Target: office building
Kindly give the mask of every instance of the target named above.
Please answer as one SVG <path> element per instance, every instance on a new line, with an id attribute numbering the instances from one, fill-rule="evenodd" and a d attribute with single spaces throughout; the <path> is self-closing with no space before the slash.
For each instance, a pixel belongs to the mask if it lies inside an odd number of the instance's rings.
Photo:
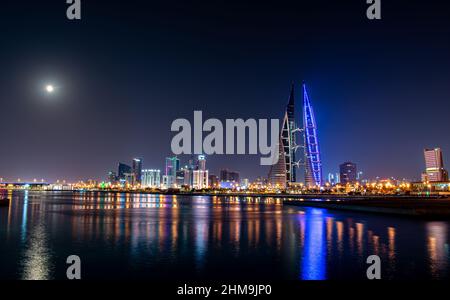
<path id="1" fill-rule="evenodd" d="M 281 188 L 286 188 L 289 182 L 296 182 L 296 164 L 295 152 L 297 148 L 296 145 L 296 137 L 297 127 L 295 119 L 295 107 L 294 88 L 294 84 L 292 84 L 290 94 L 284 116 L 278 144 L 278 159 L 276 163 L 271 166 L 268 177 L 270 182 L 273 186 L 277 186 Z"/>
<path id="2" fill-rule="evenodd" d="M 209 183 L 210 187 L 214 188 L 219 187 L 219 179 L 216 175 L 212 174 L 210 174 L 209 177 Z"/>
<path id="3" fill-rule="evenodd" d="M 142 159 L 138 158 L 134 158 L 132 162 L 132 171 L 134 175 L 135 181 L 136 181 L 135 184 L 139 184 L 141 183 L 142 171 Z"/>
<path id="4" fill-rule="evenodd" d="M 144 169 L 143 171 L 142 169 L 141 186 L 144 188 L 160 188 L 161 184 L 161 171 L 156 169 Z"/>
<path id="5" fill-rule="evenodd" d="M 167 176 L 167 187 L 170 188 L 176 187 L 176 181 L 177 173 L 180 169 L 180 163 L 179 159 L 175 156 L 173 157 L 167 157 L 166 159 L 165 172 L 165 176 Z"/>
<path id="6" fill-rule="evenodd" d="M 442 151 L 440 148 L 436 148 L 432 149 L 424 149 L 425 164 L 426 170 L 425 168 L 425 173 L 423 177 L 425 177 L 426 181 L 433 182 L 441 182 L 448 181 L 448 174 L 444 167 Z"/>
<path id="7" fill-rule="evenodd" d="M 240 176 L 238 172 L 227 170 L 229 169 L 222 169 L 220 172 L 220 181 L 223 182 L 234 182 L 239 183 L 240 181 Z"/>
<path id="8" fill-rule="evenodd" d="M 118 178 L 123 180 L 124 178 L 125 180 L 125 174 L 127 173 L 131 173 L 132 171 L 131 167 L 130 166 L 123 163 L 119 163 L 118 166 Z"/>
<path id="9" fill-rule="evenodd" d="M 204 170 L 194 170 L 193 173 L 193 181 L 192 188 L 195 189 L 205 189 L 209 187 L 209 177 L 208 170 L 202 171 Z"/>
<path id="10" fill-rule="evenodd" d="M 340 165 L 340 183 L 344 184 L 351 183 L 356 183 L 357 181 L 357 169 L 356 164 L 355 164 L 351 162 L 346 162 Z"/>
<path id="11" fill-rule="evenodd" d="M 117 183 L 118 179 L 118 177 L 116 173 L 117 172 L 111 171 L 108 174 L 108 181 L 112 184 L 113 184 Z"/>
<path id="12" fill-rule="evenodd" d="M 303 124 L 304 150 L 305 172 L 305 186 L 320 186 L 323 184 L 322 171 L 322 164 L 317 127 L 315 116 L 315 114 L 308 95 L 305 84 L 303 84 Z"/>
<path id="13" fill-rule="evenodd" d="M 287 188 L 289 184 L 297 182 L 296 173 L 299 163 L 296 159 L 296 151 L 299 147 L 296 136 L 298 132 L 301 132 L 303 137 L 305 174 L 305 183 L 307 187 L 321 186 L 323 183 L 322 164 L 317 127 L 314 110 L 307 92 L 306 86 L 304 83 L 303 88 L 303 130 L 300 130 L 297 126 L 295 118 L 295 109 L 294 86 L 292 86 L 282 125 L 278 147 L 278 159 L 277 163 L 271 166 L 268 178 L 271 185 L 281 188 Z"/>

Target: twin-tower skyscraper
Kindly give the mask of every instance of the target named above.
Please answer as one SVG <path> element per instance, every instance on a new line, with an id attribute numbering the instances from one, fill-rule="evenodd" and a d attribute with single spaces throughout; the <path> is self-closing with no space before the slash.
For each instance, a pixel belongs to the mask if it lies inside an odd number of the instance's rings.
<path id="1" fill-rule="evenodd" d="M 315 187 L 323 185 L 322 165 L 315 114 L 309 98 L 305 84 L 302 85 L 303 100 L 302 107 L 302 127 L 298 127 L 295 116 L 295 85 L 292 84 L 290 95 L 284 116 L 279 141 L 279 155 L 278 162 L 271 167 L 269 174 L 269 182 L 274 186 L 284 189 L 297 182 L 296 169 L 304 166 L 304 177 L 306 187 Z M 302 151 L 302 155 L 296 155 Z M 300 137 L 299 141 L 296 137 Z M 297 160 L 298 156 L 301 159 Z"/>

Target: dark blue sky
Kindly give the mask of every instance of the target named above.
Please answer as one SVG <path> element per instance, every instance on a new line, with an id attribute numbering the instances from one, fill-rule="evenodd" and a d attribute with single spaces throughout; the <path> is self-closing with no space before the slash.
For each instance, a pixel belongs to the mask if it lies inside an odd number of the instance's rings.
<path id="1" fill-rule="evenodd" d="M 81 179 L 96 178 L 103 179 L 108 170 L 115 169 L 118 161 L 130 161 L 133 156 L 143 157 L 145 168 L 162 168 L 165 156 L 170 155 L 170 123 L 177 118 L 192 118 L 194 110 L 204 110 L 205 117 L 226 118 L 281 118 L 288 98 L 290 83 L 306 81 L 317 118 L 325 173 L 337 171 L 340 163 L 352 160 L 370 177 L 387 176 L 418 178 L 423 167 L 423 147 L 443 147 L 445 157 L 450 156 L 450 117 L 450 8 L 446 1 L 382 1 L 382 21 L 367 21 L 365 0 L 339 1 L 213 1 L 136 1 L 83 1 L 81 22 L 70 22 L 65 17 L 66 1 L 2 1 L 0 12 L 0 92 L 2 140 L 0 150 L 0 177 L 9 178 Z M 240 171 L 243 177 L 267 176 L 268 168 L 259 166 L 259 157 L 208 156 L 209 171 L 218 174 L 218 168 L 226 167 Z M 50 98 L 41 91 L 46 82 L 53 82 L 59 87 L 56 95 Z"/>

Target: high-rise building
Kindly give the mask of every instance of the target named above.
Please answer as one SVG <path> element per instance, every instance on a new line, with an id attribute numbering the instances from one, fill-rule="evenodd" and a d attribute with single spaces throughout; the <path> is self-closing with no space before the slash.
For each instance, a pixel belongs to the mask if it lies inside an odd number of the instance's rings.
<path id="1" fill-rule="evenodd" d="M 351 183 L 355 183 L 357 180 L 357 169 L 356 164 L 355 164 L 351 162 L 346 162 L 340 165 L 340 182 L 343 184 Z"/>
<path id="2" fill-rule="evenodd" d="M 357 174 L 357 180 L 359 181 L 363 181 L 363 172 L 362 171 L 358 171 Z"/>
<path id="3" fill-rule="evenodd" d="M 125 174 L 128 174 L 132 172 L 132 170 L 130 166 L 123 163 L 119 163 L 118 166 L 118 176 L 119 180 L 125 180 Z"/>
<path id="4" fill-rule="evenodd" d="M 209 187 L 209 177 L 208 170 L 202 171 L 204 170 L 194 170 L 193 173 L 193 181 L 192 188 L 197 189 L 204 189 Z"/>
<path id="5" fill-rule="evenodd" d="M 320 151 L 315 114 L 308 95 L 305 84 L 303 84 L 303 121 L 304 151 L 305 173 L 305 182 L 306 186 L 320 186 L 323 184 L 321 155 Z"/>
<path id="6" fill-rule="evenodd" d="M 336 178 L 334 174 L 333 173 L 329 173 L 328 176 L 328 182 L 332 185 L 336 184 Z"/>
<path id="7" fill-rule="evenodd" d="M 302 132 L 304 147 L 304 159 L 303 163 L 305 167 L 305 182 L 306 186 L 321 186 L 323 182 L 322 165 L 317 128 L 314 111 L 312 106 L 306 89 L 306 85 L 303 85 L 303 128 L 301 131 L 297 126 L 295 116 L 294 86 L 292 86 L 290 95 L 284 118 L 279 140 L 278 151 L 278 159 L 277 163 L 271 166 L 269 174 L 269 182 L 274 186 L 284 188 L 288 187 L 291 182 L 296 182 L 296 168 L 300 165 L 296 160 L 296 151 L 299 147 L 296 137 L 297 132 Z"/>
<path id="8" fill-rule="evenodd" d="M 188 176 L 189 172 L 189 170 L 184 168 L 182 168 L 176 172 L 176 183 L 177 187 L 181 187 L 190 184 L 186 184 L 185 181 L 186 176 Z"/>
<path id="9" fill-rule="evenodd" d="M 448 172 L 444 168 L 443 157 L 441 148 L 436 148 L 432 149 L 424 149 L 425 164 L 426 170 L 425 168 L 426 177 L 427 181 L 432 182 L 437 182 L 448 181 Z"/>
<path id="10" fill-rule="evenodd" d="M 198 158 L 197 162 L 197 166 L 198 170 L 200 170 L 205 171 L 206 169 L 206 159 L 205 155 L 199 155 Z"/>
<path id="11" fill-rule="evenodd" d="M 118 180 L 118 177 L 116 173 L 117 172 L 111 171 L 108 174 L 108 180 L 111 184 L 115 184 Z"/>
<path id="12" fill-rule="evenodd" d="M 296 182 L 296 163 L 295 152 L 297 148 L 296 139 L 296 133 L 298 130 L 295 120 L 295 109 L 294 86 L 292 83 L 291 90 L 282 125 L 278 147 L 278 159 L 277 163 L 272 165 L 269 172 L 269 182 L 273 185 L 282 188 L 286 188 L 289 182 Z"/>
<path id="13" fill-rule="evenodd" d="M 218 187 L 219 185 L 219 179 L 216 175 L 212 174 L 210 174 L 209 177 L 209 183 L 210 187 Z"/>
<path id="14" fill-rule="evenodd" d="M 134 186 L 136 183 L 135 173 L 133 172 L 129 172 L 131 173 L 124 173 L 125 178 L 123 179 L 124 183 Z"/>
<path id="15" fill-rule="evenodd" d="M 228 177 L 228 172 L 230 172 L 226 169 L 222 169 L 220 172 L 220 181 L 227 181 Z"/>
<path id="16" fill-rule="evenodd" d="M 167 176 L 167 188 L 176 187 L 176 181 L 177 173 L 180 169 L 180 163 L 179 159 L 175 156 L 173 157 L 167 157 L 166 160 L 165 172 L 165 176 Z"/>
<path id="17" fill-rule="evenodd" d="M 241 185 L 240 183 L 241 188 L 246 189 L 249 187 L 249 179 L 245 178 L 241 180 Z"/>
<path id="18" fill-rule="evenodd" d="M 239 183 L 240 180 L 240 176 L 238 172 L 227 170 L 229 169 L 222 169 L 220 172 L 220 181 L 225 182 L 227 182 L 226 181 Z"/>
<path id="19" fill-rule="evenodd" d="M 134 175 L 136 183 L 137 184 L 141 183 L 142 171 L 142 159 L 138 158 L 134 158 L 132 162 L 132 171 Z"/>
<path id="20" fill-rule="evenodd" d="M 159 188 L 161 185 L 161 171 L 156 169 L 143 169 L 142 172 L 141 182 L 141 186 L 145 188 Z"/>

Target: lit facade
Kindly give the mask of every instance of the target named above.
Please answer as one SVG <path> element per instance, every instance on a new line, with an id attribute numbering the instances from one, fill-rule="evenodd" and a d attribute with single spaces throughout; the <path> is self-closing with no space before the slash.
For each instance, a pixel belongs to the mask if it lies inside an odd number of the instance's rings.
<path id="1" fill-rule="evenodd" d="M 176 187 L 176 182 L 177 172 L 179 171 L 180 167 L 180 163 L 179 159 L 175 156 L 175 157 L 166 157 L 165 173 L 167 184 L 166 182 L 166 187 L 168 188 L 172 187 Z"/>
<path id="2" fill-rule="evenodd" d="M 307 93 L 306 85 L 304 83 L 303 88 L 303 124 L 304 148 L 305 178 L 305 182 L 306 186 L 320 186 L 323 184 L 321 155 L 320 151 L 318 134 L 316 121 L 314 111 Z"/>
<path id="3" fill-rule="evenodd" d="M 296 170 L 297 164 L 295 154 L 297 148 L 296 139 L 296 133 L 298 130 L 295 119 L 295 109 L 294 86 L 292 84 L 291 90 L 282 125 L 278 147 L 278 159 L 277 163 L 271 166 L 268 177 L 270 183 L 274 186 L 285 189 L 290 182 L 296 182 Z"/>
<path id="4" fill-rule="evenodd" d="M 136 184 L 141 183 L 142 171 L 142 159 L 138 158 L 134 158 L 132 162 L 132 172 L 133 172 L 136 183 Z"/>
<path id="5" fill-rule="evenodd" d="M 193 180 L 192 188 L 195 189 L 204 189 L 209 187 L 209 174 L 208 170 L 195 170 L 194 169 L 192 178 Z"/>
<path id="6" fill-rule="evenodd" d="M 141 182 L 141 186 L 145 188 L 160 188 L 161 184 L 161 172 L 160 170 L 152 169 L 143 169 L 142 172 Z"/>
<path id="7" fill-rule="evenodd" d="M 341 164 L 339 168 L 340 170 L 340 182 L 343 184 L 351 183 L 355 183 L 357 180 L 357 165 L 351 162 L 346 162 L 342 164 Z"/>
<path id="8" fill-rule="evenodd" d="M 432 149 L 424 149 L 425 164 L 425 168 L 426 167 L 424 176 L 422 178 L 430 182 L 440 182 L 448 180 L 448 173 L 444 168 L 442 150 L 439 148 Z"/>

